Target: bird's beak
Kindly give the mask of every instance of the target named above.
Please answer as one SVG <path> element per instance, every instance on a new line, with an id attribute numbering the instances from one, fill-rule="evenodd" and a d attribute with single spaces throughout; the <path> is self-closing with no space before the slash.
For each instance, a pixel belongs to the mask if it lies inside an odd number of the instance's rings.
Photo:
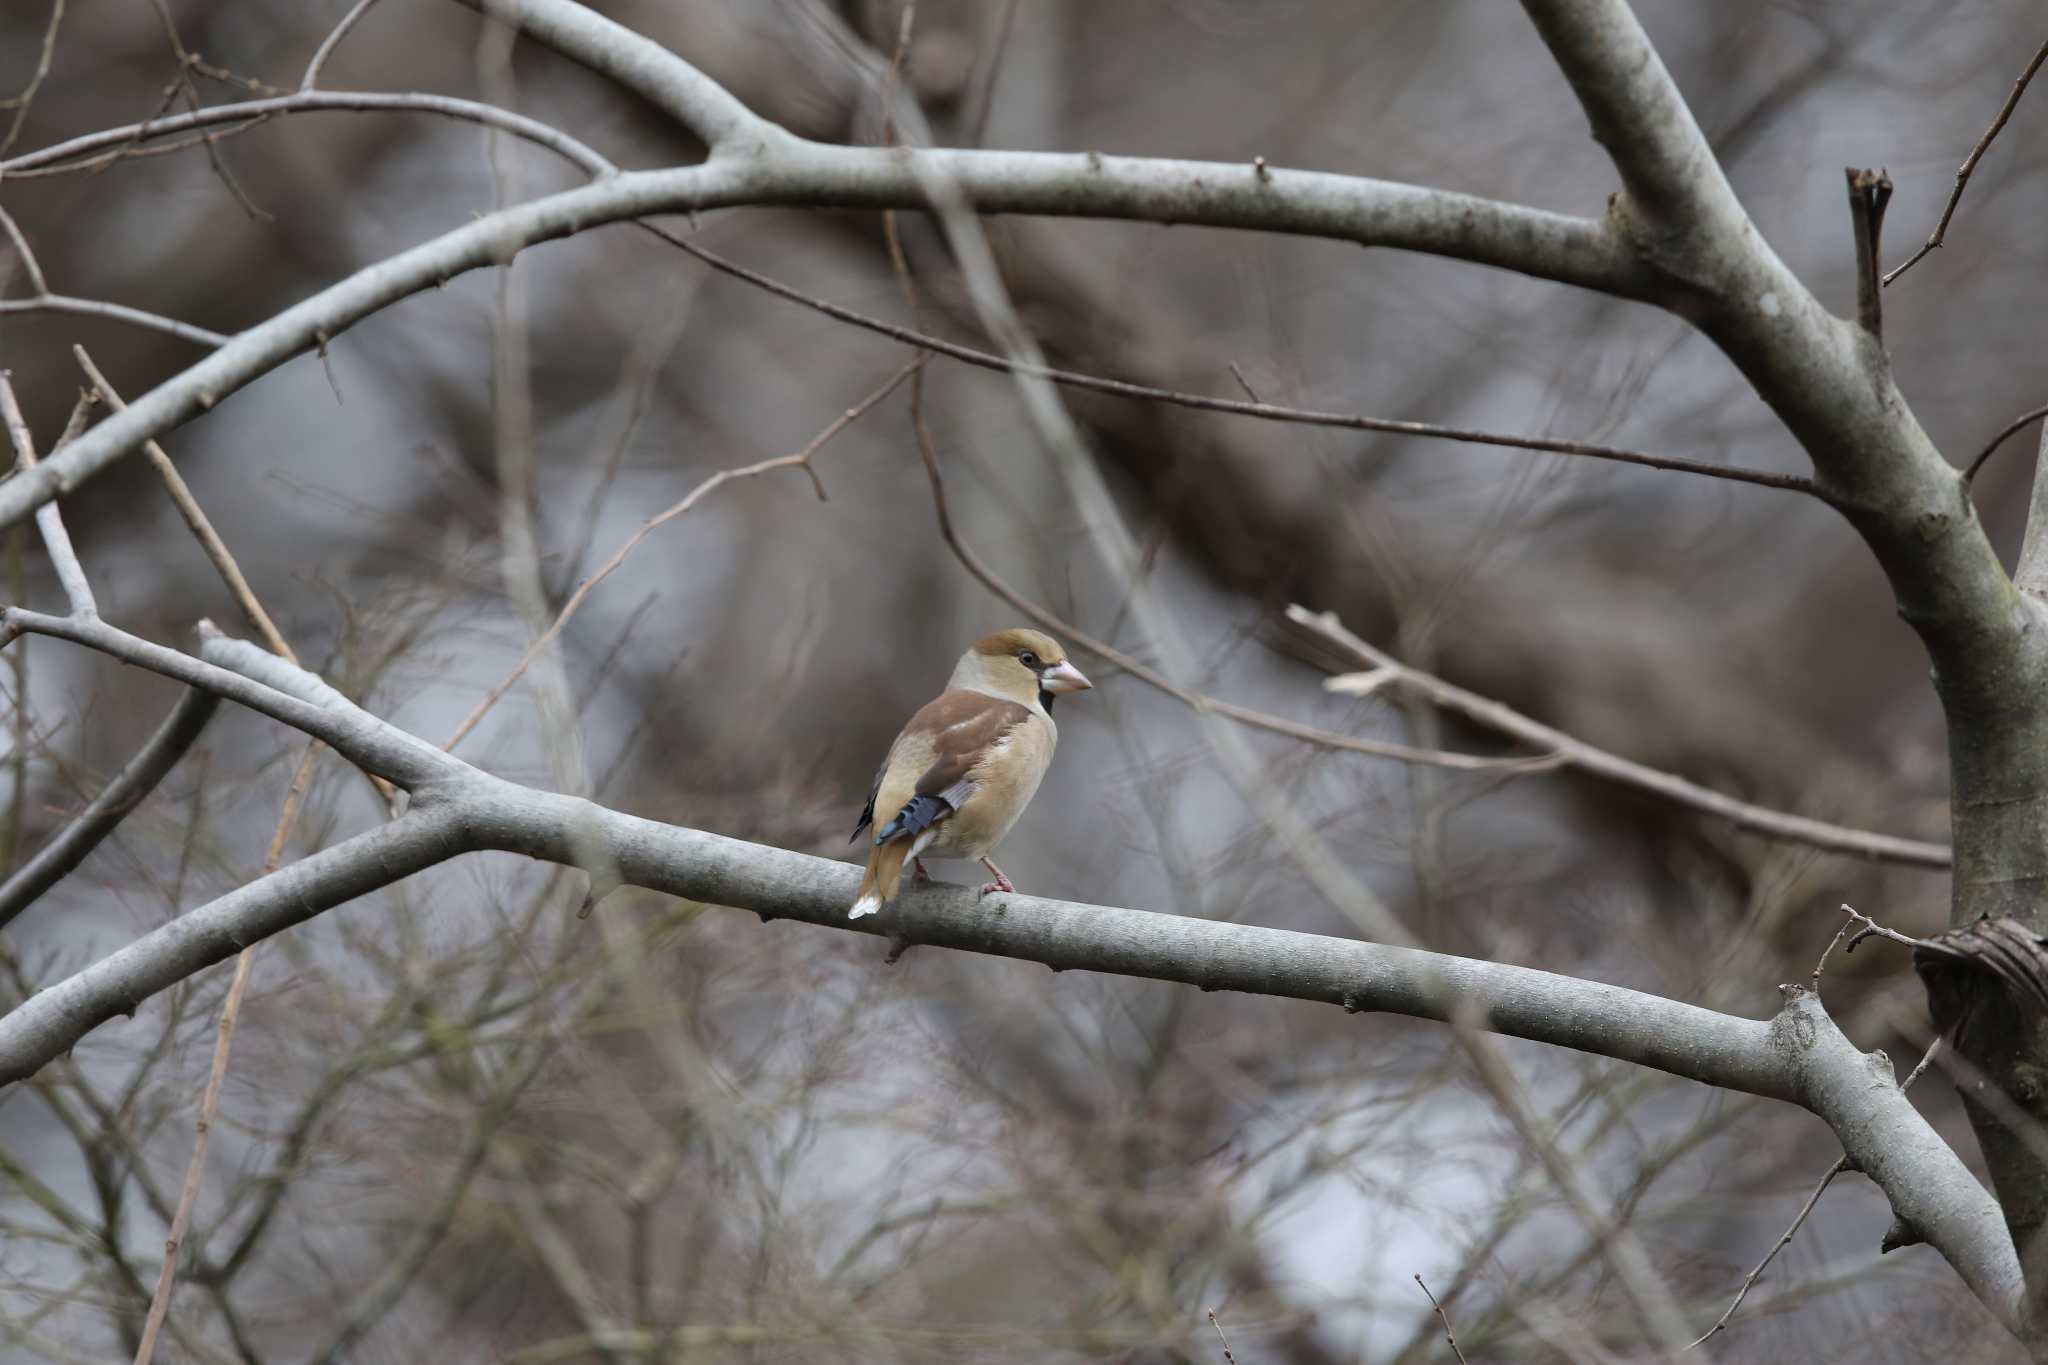
<path id="1" fill-rule="evenodd" d="M 1048 692 L 1058 695 L 1090 689 L 1092 685 L 1088 679 L 1069 662 L 1063 662 L 1045 670 L 1040 676 L 1041 687 Z"/>

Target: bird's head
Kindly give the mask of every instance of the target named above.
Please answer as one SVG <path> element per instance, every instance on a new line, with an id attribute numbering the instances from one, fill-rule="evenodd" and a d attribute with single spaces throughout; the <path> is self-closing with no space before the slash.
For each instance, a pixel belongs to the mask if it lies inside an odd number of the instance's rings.
<path id="1" fill-rule="evenodd" d="M 952 685 L 988 693 L 1029 706 L 1035 702 L 1049 711 L 1056 696 L 1092 687 L 1090 681 L 1068 660 L 1064 648 L 1048 635 L 1028 628 L 1014 628 L 986 636 L 963 655 L 953 675 Z"/>

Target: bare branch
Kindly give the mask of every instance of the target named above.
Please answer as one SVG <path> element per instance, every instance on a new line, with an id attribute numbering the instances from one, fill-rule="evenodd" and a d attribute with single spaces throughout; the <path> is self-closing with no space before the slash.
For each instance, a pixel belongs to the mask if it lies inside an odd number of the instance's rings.
<path id="1" fill-rule="evenodd" d="M 907 889 L 883 925 L 844 918 L 859 875 L 856 867 L 625 815 L 577 798 L 520 787 L 434 753 L 443 768 L 406 815 L 192 910 L 70 978 L 37 993 L 0 1020 L 0 1085 L 30 1075 L 110 1018 L 131 1012 L 146 998 L 268 936 L 461 852 L 495 849 L 572 865 L 589 839 L 601 839 L 626 883 L 779 918 L 880 935 L 896 943 L 948 947 L 1039 962 L 1060 969 L 1101 971 L 1457 1022 L 1646 1065 L 1713 1085 L 1803 1104 L 1829 1123 L 1855 1161 L 1891 1198 L 1895 1212 L 1947 1256 L 1983 1302 L 2014 1324 L 2021 1291 L 2017 1264 L 1995 1203 L 1899 1092 L 1882 1060 L 1862 1055 L 1838 1032 L 1813 994 L 1791 986 L 1777 1018 L 1755 1022 L 1596 982 L 1405 948 L 1220 921 L 1015 895 L 981 900 L 971 889 L 936 883 Z M 70 637 L 141 661 L 136 644 L 101 626 Z M 345 735 L 390 728 L 347 707 Z M 275 670 L 291 666 L 244 645 Z"/>
<path id="2" fill-rule="evenodd" d="M 2033 422 L 2048 416 L 2048 405 L 2027 411 L 2011 421 L 1995 435 L 1964 469 L 1963 480 L 1966 485 L 1971 484 L 1986 463 L 2008 438 Z"/>
<path id="3" fill-rule="evenodd" d="M 142 444 L 146 455 L 155 468 L 180 514 L 252 625 L 272 651 L 295 663 L 298 659 L 255 594 L 233 556 L 172 461 L 157 441 L 148 439 Z M 128 406 L 80 344 L 72 347 L 75 359 L 102 400 L 117 414 L 127 411 Z"/>
<path id="4" fill-rule="evenodd" d="M 1908 259 L 1883 277 L 1882 284 L 1887 286 L 1928 253 L 1942 246 L 1948 226 L 1970 177 L 1991 143 L 2008 122 L 2029 82 L 2048 59 L 2048 42 L 2044 42 L 2016 81 L 1991 124 L 1980 138 L 1956 173 L 1954 183 L 1935 228 L 1925 243 Z"/>
<path id="5" fill-rule="evenodd" d="M 131 324 L 170 335 L 199 346 L 214 348 L 226 345 L 231 339 L 228 335 L 119 303 L 51 293 L 42 293 L 30 298 L 0 300 L 0 316 L 55 313 L 92 317 Z"/>
<path id="6" fill-rule="evenodd" d="M 314 90 L 322 67 L 334 51 L 377 0 L 357 0 L 315 51 L 303 75 L 300 85 L 301 92 Z"/>
<path id="7" fill-rule="evenodd" d="M 1733 1299 L 1716 1322 L 1688 1346 L 1688 1350 L 1695 1349 L 1726 1329 L 1748 1294 L 1780 1252 L 1789 1245 L 1813 1212 L 1822 1196 L 1836 1177 L 1852 1167 L 1850 1159 L 1845 1153 L 1824 1173 L 1791 1223 L 1760 1261 L 1744 1278 Z M 1933 1061 L 1942 1047 L 1942 1040 L 1938 1035 L 1925 1051 L 1921 1060 L 1898 1086 L 1902 1093 L 1909 1089 Z"/>
<path id="8" fill-rule="evenodd" d="M 796 453 L 720 471 L 701 482 L 679 501 L 642 523 L 598 568 L 577 587 L 545 630 L 532 642 L 512 670 L 481 699 L 441 747 L 452 752 L 555 639 L 596 585 L 618 568 L 643 539 L 664 524 L 690 511 L 702 498 L 724 483 L 789 468 L 803 468 L 822 502 L 825 492 L 809 460 L 848 426 L 889 395 L 926 362 L 921 355 L 886 380 L 883 385 L 845 411 Z"/>
<path id="9" fill-rule="evenodd" d="M 19 94 L 0 100 L 0 107 L 11 107 L 14 111 L 4 138 L 0 138 L 0 157 L 13 145 L 32 107 L 36 96 L 50 69 L 66 6 L 66 0 L 53 0 L 50 17 L 38 54 L 36 66 L 27 84 Z"/>
<path id="10" fill-rule="evenodd" d="M 1306 234 L 1452 256 L 1631 297 L 1647 297 L 1655 282 L 1607 225 L 1440 191 L 1337 175 L 1195 162 L 1094 155 L 843 147 L 804 142 L 759 120 L 687 62 L 576 4 L 535 2 L 521 8 L 524 29 L 660 103 L 711 141 L 717 153 L 702 166 L 614 175 L 598 183 L 491 214 L 372 266 L 247 331 L 101 425 L 34 473 L 0 487 L 0 524 L 11 524 L 54 494 L 79 482 L 291 357 L 324 344 L 361 317 L 467 270 L 504 263 L 526 247 L 620 220 L 742 203 L 881 208 L 926 206 L 933 184 L 951 183 L 976 211 L 1121 218 Z"/>
<path id="11" fill-rule="evenodd" d="M 1271 421 L 1383 433 L 1597 459 L 1729 480 L 1801 493 L 1826 501 L 1828 497 L 1810 478 L 1600 444 L 1272 404 L 1257 400 L 1245 401 L 1174 390 L 1023 362 L 885 321 L 805 293 L 711 251 L 657 225 L 651 231 L 712 268 L 786 300 L 848 324 L 979 368 L 1049 380 L 1054 384 L 1126 398 Z"/>
<path id="12" fill-rule="evenodd" d="M 49 616 L 12 607 L 0 611 L 0 640 L 27 633 L 66 639 L 241 704 L 320 739 L 358 765 L 410 789 L 425 788 L 460 771 L 456 763 L 439 750 L 358 710 L 330 688 L 331 701 L 323 706 L 246 676 L 246 664 L 237 662 L 238 673 L 131 635 L 102 621 Z M 272 660 L 278 669 L 292 669 L 290 664 L 251 647 L 260 658 Z"/>
<path id="13" fill-rule="evenodd" d="M 15 250 L 33 293 L 26 299 L 0 299 L 0 315 L 51 312 L 100 317 L 161 331 L 202 346 L 217 347 L 227 342 L 225 335 L 124 305 L 57 294 L 49 290 L 48 282 L 23 232 L 4 208 L 0 208 L 0 228 Z M 0 163 L 0 179 L 6 176 L 6 166 Z"/>
<path id="14" fill-rule="evenodd" d="M 219 705 L 219 697 L 197 688 L 188 690 L 159 727 L 114 778 L 84 810 L 0 886 L 0 928 L 5 926 L 76 866 L 158 785 L 198 738 Z"/>
<path id="15" fill-rule="evenodd" d="M 50 502 L 37 509 L 36 518 L 41 536 L 73 615 L 89 619 L 97 616 L 97 608 L 90 584 L 76 553 L 56 502 Z M 4 425 L 16 455 L 16 474 L 22 474 L 36 467 L 37 460 L 32 437 L 12 387 L 10 371 L 0 370 L 0 425 Z M 26 704 L 26 698 L 16 698 L 17 707 Z M 78 421 L 84 420 L 82 409 Z"/>
<path id="16" fill-rule="evenodd" d="M 1456 1340 L 1449 1317 L 1443 1306 L 1431 1292 L 1419 1273 L 1412 1275 L 1415 1281 L 1425 1294 L 1443 1327 L 1446 1341 L 1461 1365 L 1468 1365 L 1466 1358 Z"/>
<path id="17" fill-rule="evenodd" d="M 252 943 L 238 955 L 235 971 L 218 1020 L 216 1046 L 195 1125 L 195 1139 L 186 1175 L 166 1238 L 164 1257 L 133 1365 L 149 1365 L 157 1338 L 169 1307 L 178 1258 L 203 1179 L 211 1129 L 226 1072 L 241 1005 L 252 970 L 256 945 Z M 290 784 L 261 874 L 266 877 L 278 870 L 289 836 L 296 824 L 322 746 L 316 740 L 307 747 Z"/>
<path id="18" fill-rule="evenodd" d="M 19 226 L 4 208 L 0 206 L 0 227 L 14 248 L 21 267 L 28 279 L 33 292 L 37 297 L 48 296 L 48 286 L 39 263 Z"/>
<path id="19" fill-rule="evenodd" d="M 94 169 L 135 154 L 152 139 L 225 124 L 234 132 L 277 116 L 328 111 L 429 113 L 500 130 L 550 150 L 594 176 L 612 173 L 617 167 L 578 140 L 532 118 L 488 104 L 449 96 L 421 93 L 304 91 L 294 94 L 216 105 L 86 134 L 0 162 L 0 174 L 9 179 L 28 179 Z M 199 139 L 178 143 L 178 149 L 198 145 Z"/>
<path id="20" fill-rule="evenodd" d="M 460 0 L 491 21 L 514 22 L 522 33 L 591 69 L 637 95 L 695 134 L 713 151 L 736 149 L 739 143 L 782 141 L 789 136 L 763 119 L 689 63 L 658 44 L 578 3 L 500 5 L 491 0 Z"/>
<path id="21" fill-rule="evenodd" d="M 1298 605 L 1289 605 L 1286 617 L 1322 642 L 1341 651 L 1370 673 L 1335 676 L 1325 684 L 1331 691 L 1348 692 L 1369 682 L 1375 690 L 1390 677 L 1444 707 L 1553 756 L 1562 764 L 1725 819 L 1744 830 L 1839 852 L 1933 868 L 1950 867 L 1953 852 L 1945 845 L 1858 830 L 1749 803 L 1611 753 L 1423 671 L 1409 667 L 1345 628 L 1331 613 L 1313 613 Z"/>
<path id="22" fill-rule="evenodd" d="M 1023 615 L 1085 651 L 1109 661 L 1120 670 L 1179 701 L 1196 712 L 1212 714 L 1321 747 L 1453 769 L 1536 772 L 1555 763 L 1547 753 L 1524 758 L 1500 758 L 1427 749 L 1347 735 L 1295 722 L 1187 689 L 1135 657 L 1058 616 L 1017 591 L 991 569 L 959 535 L 952 518 L 936 448 L 926 424 L 914 417 L 913 425 L 932 494 L 942 540 L 972 577 Z"/>
<path id="23" fill-rule="evenodd" d="M 1661 59 L 1624 0 L 1523 0 L 1523 5 L 1589 118 L 1593 135 L 1617 167 L 1633 207 L 1656 223 L 1686 223 L 1692 232 L 1705 236 L 1740 232 L 1747 222 L 1723 171 Z"/>

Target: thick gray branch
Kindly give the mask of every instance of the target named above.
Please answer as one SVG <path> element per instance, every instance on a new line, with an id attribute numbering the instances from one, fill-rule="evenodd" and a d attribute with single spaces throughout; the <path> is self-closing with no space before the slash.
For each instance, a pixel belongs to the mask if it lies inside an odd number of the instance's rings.
<path id="1" fill-rule="evenodd" d="M 1375 943 L 1162 913 L 1012 895 L 985 897 L 944 883 L 907 889 L 885 918 L 846 919 L 860 874 L 852 865 L 633 817 L 581 799 L 519 787 L 435 751 L 436 768 L 410 813 L 193 910 L 0 1017 L 0 1086 L 32 1075 L 110 1019 L 132 1013 L 142 1000 L 262 939 L 465 851 L 500 850 L 569 865 L 586 866 L 594 848 L 621 881 L 687 898 L 887 938 L 896 946 L 929 945 L 1095 971 L 1447 1021 L 1636 1063 L 1720 1087 L 1802 1104 L 1830 1123 L 1852 1159 L 1884 1187 L 1897 1212 L 1944 1252 L 1980 1298 L 2009 1324 L 2018 1322 L 2019 1270 L 1997 1206 L 1881 1070 L 1842 1036 L 1814 999 L 1798 991 L 1774 1021 L 1748 1020 L 1627 989 L 1531 969 Z M 330 718 L 343 736 L 400 734 L 306 673 L 217 634 L 205 646 L 215 658 L 261 665 L 294 696 L 251 681 L 270 715 Z M 69 636 L 171 673 L 217 682 L 226 670 L 195 660 L 178 670 L 110 627 Z"/>
<path id="2" fill-rule="evenodd" d="M 459 839 L 458 815 L 443 803 L 420 809 L 308 857 L 173 920 L 55 986 L 37 992 L 0 1019 L 0 1031 L 9 1040 L 0 1047 L 0 1086 L 21 1080 L 68 1051 L 89 1032 L 112 1018 L 131 1015 L 146 999 L 284 929 L 466 851 Z"/>
<path id="3" fill-rule="evenodd" d="M 1610 225 L 1464 195 L 1369 179 L 1253 165 L 1072 154 L 830 146 L 801 140 L 762 121 L 686 61 L 568 0 L 519 0 L 518 19 L 524 30 L 652 100 L 710 141 L 715 154 L 701 166 L 609 176 L 594 184 L 494 213 L 378 263 L 220 344 L 215 353 L 148 392 L 33 471 L 0 485 L 0 525 L 9 525 L 291 358 L 321 346 L 366 315 L 469 270 L 509 262 L 521 249 L 601 225 L 651 215 L 747 204 L 874 208 L 924 208 L 932 178 L 952 182 L 976 211 L 1114 218 L 1310 235 L 1449 256 L 1629 297 L 1647 297 L 1659 282 Z M 527 132 L 588 168 L 593 156 L 571 140 Z M 478 5 L 503 18 L 499 4 Z"/>

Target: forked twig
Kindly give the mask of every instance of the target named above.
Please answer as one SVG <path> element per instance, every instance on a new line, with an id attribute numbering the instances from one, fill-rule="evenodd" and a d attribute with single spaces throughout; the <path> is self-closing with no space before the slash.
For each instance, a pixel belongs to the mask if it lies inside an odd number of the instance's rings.
<path id="1" fill-rule="evenodd" d="M 1996 116 L 1956 173 L 1955 180 L 1936 227 L 1924 244 L 1902 264 L 1883 276 L 1882 283 L 1886 287 L 1927 254 L 1943 245 L 1946 231 L 1970 177 L 1991 143 L 2008 122 L 2029 82 L 2048 58 L 2048 42 L 2044 42 L 2016 81 Z"/>
<path id="2" fill-rule="evenodd" d="M 1755 1267 L 1746 1275 L 1733 1299 L 1721 1316 L 1707 1331 L 1688 1345 L 1687 1350 L 1695 1349 L 1726 1328 L 1752 1288 L 1760 1279 L 1774 1259 L 1793 1239 L 1815 1209 L 1820 1198 L 1835 1178 L 1852 1166 L 1845 1153 L 1822 1176 L 1800 1210 L 1785 1231 Z M 1942 1038 L 1937 1036 L 1912 1070 L 1900 1084 L 1901 1091 L 1908 1090 L 1936 1058 L 1942 1047 Z"/>

